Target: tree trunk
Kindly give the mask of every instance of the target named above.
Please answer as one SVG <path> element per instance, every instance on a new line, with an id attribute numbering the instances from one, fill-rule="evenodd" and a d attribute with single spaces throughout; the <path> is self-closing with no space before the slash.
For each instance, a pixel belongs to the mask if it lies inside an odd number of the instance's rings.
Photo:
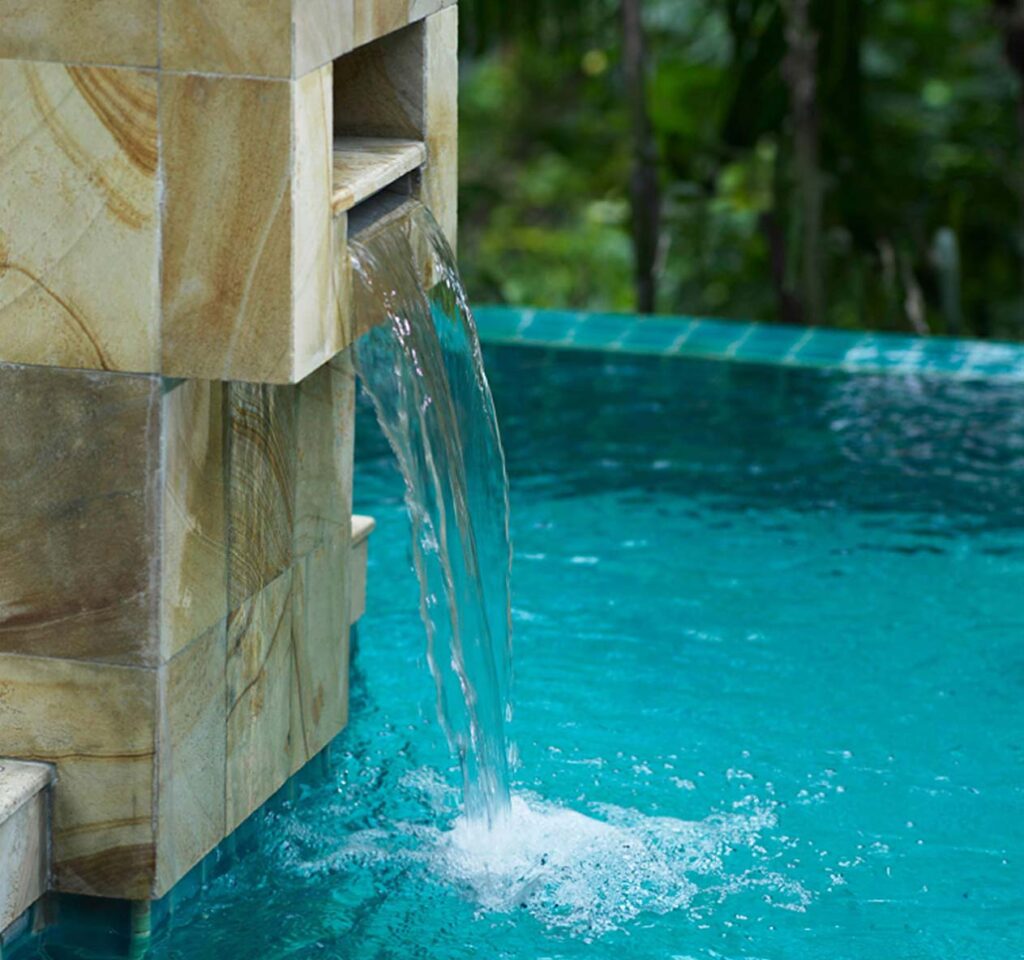
<path id="1" fill-rule="evenodd" d="M 655 312 L 657 291 L 657 270 L 661 208 L 657 150 L 648 110 L 646 83 L 647 61 L 646 42 L 642 19 L 642 0 L 622 0 L 622 14 L 624 30 L 624 68 L 628 107 L 631 115 L 633 138 L 633 165 L 630 187 L 635 264 L 636 309 L 642 313 Z"/>
<path id="2" fill-rule="evenodd" d="M 787 55 L 783 64 L 783 76 L 790 90 L 797 206 L 800 230 L 800 291 L 807 323 L 819 325 L 824 321 L 824 284 L 821 248 L 823 194 L 819 155 L 819 123 L 817 97 L 817 56 L 818 36 L 811 23 L 810 0 L 785 0 Z"/>
<path id="3" fill-rule="evenodd" d="M 768 245 L 771 277 L 776 296 L 780 321 L 785 324 L 800 325 L 805 322 L 803 307 L 799 297 L 791 290 L 788 282 L 787 257 L 785 235 L 774 212 L 767 211 L 759 216 L 759 225 Z"/>

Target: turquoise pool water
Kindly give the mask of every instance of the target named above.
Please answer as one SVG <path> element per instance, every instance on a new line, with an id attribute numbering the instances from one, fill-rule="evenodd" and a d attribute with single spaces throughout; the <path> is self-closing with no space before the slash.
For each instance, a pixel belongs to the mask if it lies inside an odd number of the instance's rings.
<path id="1" fill-rule="evenodd" d="M 1024 390 L 1019 384 L 505 347 L 486 352 L 512 477 L 516 667 L 514 735 L 520 754 L 513 822 L 496 838 L 480 837 L 458 821 L 457 775 L 436 720 L 433 684 L 426 668 L 400 480 L 368 410 L 360 414 L 356 510 L 376 516 L 367 607 L 354 664 L 352 724 L 335 745 L 331 780 L 269 817 L 257 848 L 175 915 L 156 945 L 158 957 L 591 959 L 602 960 L 1022 958 L 1024 948 Z"/>

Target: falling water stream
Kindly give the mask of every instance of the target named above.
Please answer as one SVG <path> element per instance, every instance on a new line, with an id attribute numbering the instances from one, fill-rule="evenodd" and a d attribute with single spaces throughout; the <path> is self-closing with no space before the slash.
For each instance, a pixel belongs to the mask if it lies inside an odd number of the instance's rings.
<path id="1" fill-rule="evenodd" d="M 772 808 L 744 801 L 729 812 L 690 822 L 608 804 L 591 805 L 589 814 L 573 810 L 532 791 L 510 788 L 517 757 L 510 738 L 511 630 L 509 504 L 505 458 L 476 330 L 450 247 L 434 219 L 424 207 L 408 203 L 357 234 L 351 245 L 358 330 L 370 330 L 357 341 L 357 367 L 404 478 L 406 506 L 412 523 L 412 560 L 420 583 L 420 611 L 427 635 L 427 658 L 435 681 L 438 716 L 464 776 L 462 812 L 449 820 L 444 788 L 433 771 L 423 770 L 402 782 L 401 790 L 431 797 L 433 828 L 396 818 L 384 829 L 356 830 L 331 855 L 332 865 L 354 859 L 394 863 L 413 871 L 426 865 L 428 875 L 458 890 L 487 914 L 527 911 L 549 930 L 567 930 L 590 939 L 618 929 L 643 913 L 658 915 L 691 908 L 703 889 L 723 882 L 720 892 L 756 888 L 800 911 L 809 897 L 801 885 L 755 865 L 739 876 L 728 876 L 722 862 L 731 851 L 759 849 L 760 835 L 776 823 Z"/>
<path id="2" fill-rule="evenodd" d="M 511 635 L 509 506 L 506 467 L 492 398 L 485 374 L 477 333 L 450 247 L 427 208 L 409 203 L 383 227 L 366 231 L 350 245 L 359 326 L 373 328 L 357 342 L 357 367 L 383 430 L 395 452 L 405 483 L 406 501 L 413 529 L 413 559 L 420 586 L 420 608 L 427 635 L 427 657 L 436 685 L 438 715 L 463 771 L 465 811 L 468 819 L 493 825 L 510 810 L 510 768 L 515 760 L 505 727 L 511 716 Z"/>

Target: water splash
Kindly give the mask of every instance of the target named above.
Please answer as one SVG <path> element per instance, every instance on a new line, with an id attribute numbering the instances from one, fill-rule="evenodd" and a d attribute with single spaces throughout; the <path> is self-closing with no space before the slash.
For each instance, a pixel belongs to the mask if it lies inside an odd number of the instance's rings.
<path id="1" fill-rule="evenodd" d="M 482 910 L 491 913 L 528 912 L 550 930 L 560 929 L 583 938 L 599 937 L 622 928 L 642 915 L 662 916 L 681 910 L 702 911 L 708 903 L 756 887 L 764 900 L 786 909 L 803 910 L 811 900 L 807 889 L 765 866 L 754 856 L 748 869 L 726 866 L 727 859 L 739 859 L 738 851 L 755 849 L 763 832 L 776 824 L 775 815 L 769 806 L 756 804 L 746 811 L 712 815 L 700 821 L 651 816 L 613 805 L 592 805 L 593 816 L 547 801 L 532 793 L 515 793 L 509 817 L 496 829 L 486 830 L 466 818 L 457 819 L 451 830 L 437 836 L 433 854 L 437 876 L 463 889 Z"/>
<path id="2" fill-rule="evenodd" d="M 547 932 L 588 943 L 680 911 L 697 926 L 717 915 L 735 916 L 749 909 L 804 913 L 815 894 L 800 881 L 776 869 L 787 850 L 777 837 L 776 803 L 750 795 L 726 811 L 715 811 L 698 820 L 649 815 L 616 805 L 590 803 L 580 810 L 519 789 L 512 793 L 510 812 L 493 827 L 454 811 L 451 790 L 434 771 L 418 767 L 392 785 L 404 815 L 380 819 L 347 833 L 342 844 L 326 842 L 343 810 L 325 810 L 323 823 L 292 819 L 285 827 L 282 868 L 307 880 L 368 871 L 416 889 L 424 902 L 431 902 L 430 890 L 455 891 L 480 917 L 530 917 Z"/>
<path id="3" fill-rule="evenodd" d="M 414 564 L 420 585 L 420 608 L 428 639 L 427 658 L 436 684 L 438 714 L 449 741 L 462 766 L 466 815 L 493 825 L 510 811 L 509 778 L 514 756 L 506 734 L 506 721 L 511 719 L 511 637 L 509 503 L 505 460 L 476 330 L 451 249 L 433 217 L 423 206 L 408 204 L 381 227 L 368 229 L 350 243 L 358 328 L 370 330 L 358 340 L 356 358 L 363 385 L 371 397 L 382 428 L 395 453 L 405 481 L 406 501 L 412 524 Z"/>

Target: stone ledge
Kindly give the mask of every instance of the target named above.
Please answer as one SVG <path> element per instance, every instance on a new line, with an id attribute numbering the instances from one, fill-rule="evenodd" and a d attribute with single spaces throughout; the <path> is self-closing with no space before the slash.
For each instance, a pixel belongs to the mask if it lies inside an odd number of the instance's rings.
<path id="1" fill-rule="evenodd" d="M 409 139 L 348 137 L 334 139 L 332 208 L 334 215 L 346 211 L 387 187 L 424 164 L 428 158 L 424 142 Z"/>
<path id="2" fill-rule="evenodd" d="M 46 765 L 0 759 L 0 934 L 4 931 L 46 892 L 48 877 L 48 809 L 47 790 L 54 778 L 53 769 Z"/>
<path id="3" fill-rule="evenodd" d="M 376 525 L 376 521 L 372 517 L 360 515 L 353 515 L 352 520 L 352 546 L 355 547 L 366 541 L 375 529 Z"/>

